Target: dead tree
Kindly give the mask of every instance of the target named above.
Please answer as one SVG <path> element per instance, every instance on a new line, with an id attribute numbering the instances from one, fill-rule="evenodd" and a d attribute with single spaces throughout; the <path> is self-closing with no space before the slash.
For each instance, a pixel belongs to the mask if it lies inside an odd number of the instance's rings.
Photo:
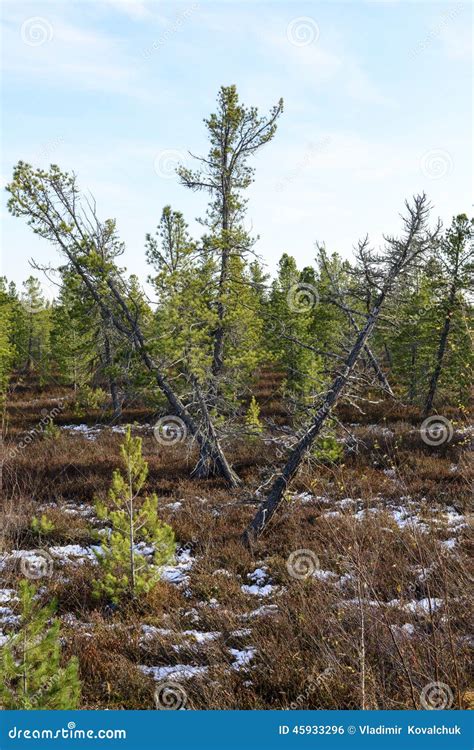
<path id="1" fill-rule="evenodd" d="M 415 197 L 412 204 L 405 202 L 407 213 L 403 220 L 404 230 L 400 238 L 384 237 L 386 244 L 385 252 L 378 256 L 370 250 L 367 237 L 357 248 L 357 256 L 358 262 L 367 282 L 375 292 L 374 301 L 363 326 L 357 336 L 352 348 L 323 399 L 322 403 L 315 413 L 313 420 L 291 451 L 283 468 L 274 480 L 265 500 L 261 503 L 256 514 L 244 534 L 244 542 L 248 547 L 264 530 L 282 502 L 286 489 L 298 470 L 306 454 L 319 434 L 346 387 L 359 358 L 374 328 L 385 300 L 399 274 L 427 249 L 433 242 L 440 228 L 439 222 L 433 233 L 428 230 L 429 207 L 425 194 Z"/>
<path id="2" fill-rule="evenodd" d="M 319 254 L 322 265 L 327 275 L 336 298 L 338 301 L 338 306 L 342 309 L 349 321 L 354 331 L 358 333 L 359 329 L 353 312 L 349 306 L 344 303 L 343 295 L 336 280 L 330 270 L 326 254 L 324 247 L 319 247 Z M 368 344 L 364 344 L 364 352 L 367 357 L 368 361 L 383 389 L 392 397 L 394 396 L 392 389 L 385 375 L 378 362 L 377 358 L 372 351 Z"/>
<path id="3" fill-rule="evenodd" d="M 106 319 L 110 320 L 120 333 L 127 338 L 132 346 L 139 354 L 144 364 L 167 399 L 173 411 L 183 422 L 189 434 L 196 439 L 200 450 L 199 475 L 203 476 L 203 466 L 224 478 L 230 487 L 237 487 L 241 482 L 227 460 L 206 411 L 200 413 L 204 423 L 202 427 L 191 414 L 167 378 L 162 365 L 154 361 L 148 350 L 140 324 L 138 311 L 133 308 L 126 295 L 126 287 L 113 259 L 123 251 L 123 245 L 118 241 L 114 221 L 100 222 L 96 216 L 95 205 L 87 201 L 88 213 L 82 209 L 75 176 L 63 172 L 53 164 L 49 172 L 34 169 L 29 165 L 20 161 L 14 170 L 13 180 L 7 188 L 10 195 L 8 206 L 12 215 L 26 217 L 33 231 L 56 245 L 82 280 L 91 296 Z"/>

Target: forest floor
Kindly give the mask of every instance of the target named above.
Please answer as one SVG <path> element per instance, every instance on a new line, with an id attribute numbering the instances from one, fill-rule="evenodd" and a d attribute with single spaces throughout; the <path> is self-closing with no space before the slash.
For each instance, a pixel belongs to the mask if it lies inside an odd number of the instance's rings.
<path id="1" fill-rule="evenodd" d="M 38 549 L 46 550 L 52 569 L 37 582 L 41 599 L 57 598 L 65 658 L 73 654 L 79 657 L 83 708 L 152 709 L 167 697 L 159 696 L 161 686 L 172 683 L 184 708 L 195 709 L 269 709 L 294 708 L 341 709 L 395 709 L 427 707 L 434 683 L 441 683 L 451 707 L 473 707 L 474 695 L 470 656 L 473 644 L 469 531 L 472 519 L 472 434 L 464 414 L 453 411 L 444 413 L 454 427 L 452 438 L 436 448 L 421 440 L 419 412 L 391 404 L 374 404 L 364 414 L 346 406 L 337 413 L 345 428 L 337 431 L 345 456 L 337 465 L 309 461 L 295 480 L 282 508 L 251 554 L 241 544 L 241 534 L 254 513 L 258 487 L 261 492 L 283 457 L 290 431 L 285 429 L 285 411 L 277 397 L 278 380 L 267 373 L 257 393 L 266 427 L 261 437 L 226 444 L 227 453 L 244 482 L 244 488 L 230 491 L 219 480 L 193 481 L 188 476 L 197 456 L 187 444 L 159 445 L 153 435 L 154 416 L 145 407 L 125 410 L 123 424 L 134 423 L 133 431 L 143 437 L 143 453 L 149 465 L 148 489 L 158 494 L 161 518 L 173 526 L 179 545 L 175 562 L 164 569 L 160 581 L 150 594 L 120 607 L 99 607 L 92 597 L 92 582 L 98 571 L 94 550 L 102 523 L 95 515 L 94 499 L 108 490 L 113 470 L 119 466 L 123 427 L 106 425 L 97 411 L 75 416 L 70 405 L 71 390 L 29 380 L 16 386 L 9 402 L 1 513 L 0 558 L 0 646 L 18 623 L 18 586 L 26 558 L 34 562 Z M 44 512 L 54 523 L 54 531 L 40 539 L 31 531 L 31 520 Z M 54 409 L 59 435 L 47 436 L 39 424 Z M 300 575 L 287 562 L 298 559 Z"/>

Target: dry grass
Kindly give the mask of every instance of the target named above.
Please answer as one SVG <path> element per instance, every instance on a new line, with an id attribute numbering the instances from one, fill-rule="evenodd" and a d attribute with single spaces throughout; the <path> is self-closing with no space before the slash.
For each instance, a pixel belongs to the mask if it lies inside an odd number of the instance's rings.
<path id="1" fill-rule="evenodd" d="M 91 596 L 94 564 L 56 564 L 53 577 L 41 581 L 44 599 L 55 595 L 63 625 L 65 656 L 76 654 L 80 662 L 84 708 L 153 708 L 154 681 L 138 668 L 188 664 L 208 668 L 204 675 L 183 682 L 190 708 L 232 709 L 283 708 L 295 703 L 302 708 L 369 708 L 388 709 L 420 707 L 420 692 L 426 684 L 437 681 L 450 685 L 457 707 L 470 707 L 473 683 L 468 650 L 472 647 L 469 526 L 450 527 L 447 508 L 471 519 L 473 470 L 465 438 L 456 434 L 451 442 L 435 450 L 422 442 L 418 432 L 420 417 L 415 410 L 385 405 L 362 417 L 344 406 L 338 416 L 350 425 L 357 442 L 349 442 L 343 463 L 334 466 L 308 462 L 296 479 L 284 507 L 251 554 L 241 544 L 240 535 L 255 511 L 255 489 L 267 481 L 279 461 L 274 444 L 235 443 L 227 448 L 245 484 L 245 490 L 230 491 L 217 480 L 191 481 L 188 475 L 196 456 L 179 445 L 169 449 L 157 445 L 150 430 L 141 430 L 145 457 L 149 463 L 149 489 L 158 492 L 163 519 L 173 525 L 179 544 L 191 550 L 195 559 L 186 583 L 179 586 L 162 581 L 143 600 L 116 608 L 98 606 Z M 94 542 L 94 518 L 83 511 L 92 505 L 94 496 L 106 490 L 118 459 L 121 435 L 106 428 L 93 442 L 76 433 L 63 431 L 57 439 L 38 435 L 4 464 L 1 551 L 79 544 L 86 547 Z M 16 389 L 9 410 L 7 454 L 40 419 L 41 411 L 66 399 L 57 424 L 107 421 L 93 412 L 78 420 L 67 405 L 68 390 L 23 383 Z M 296 579 L 287 572 L 288 555 L 303 548 L 315 553 L 327 578 Z M 281 381 L 270 373 L 260 386 L 259 397 L 268 399 L 262 413 L 283 419 L 284 409 L 276 396 Z M 243 592 L 242 584 L 250 584 L 249 573 L 263 567 L 274 588 L 268 599 Z M 45 512 L 55 526 L 48 538 L 38 538 L 31 530 L 31 519 Z M 10 562 L 2 572 L 2 586 L 15 589 L 21 572 Z M 143 408 L 135 408 L 125 419 L 149 423 L 154 416 Z M 248 663 L 235 670 L 232 650 L 252 650 Z M 219 634 L 202 642 L 187 631 Z M 395 509 L 406 510 L 412 520 L 402 524 Z M 306 503 L 293 494 L 308 492 L 314 497 Z M 277 608 L 254 614 L 261 606 L 270 604 Z M 144 639 L 143 624 L 156 628 Z M 455 536 L 453 547 L 441 544 Z M 427 600 L 426 608 L 412 605 Z M 453 422 L 462 415 L 449 414 Z"/>

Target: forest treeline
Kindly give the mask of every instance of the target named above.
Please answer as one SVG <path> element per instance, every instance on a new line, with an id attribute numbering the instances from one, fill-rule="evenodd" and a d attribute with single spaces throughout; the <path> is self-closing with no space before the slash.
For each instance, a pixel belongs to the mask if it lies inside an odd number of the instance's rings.
<path id="1" fill-rule="evenodd" d="M 114 219 L 100 220 L 95 202 L 81 193 L 76 176 L 53 165 L 46 171 L 19 161 L 8 188 L 10 213 L 26 220 L 34 232 L 51 243 L 59 253 L 59 262 L 43 270 L 59 285 L 55 300 L 45 300 L 39 279 L 32 274 L 19 289 L 5 278 L 0 281 L 0 381 L 5 394 L 12 373 L 35 373 L 44 383 L 51 377 L 73 387 L 78 401 L 106 404 L 115 420 L 119 420 L 125 404 L 139 400 L 158 413 L 177 415 L 201 449 L 195 475 L 206 476 L 216 469 L 231 485 L 239 482 L 221 447 L 226 438 L 259 423 L 259 405 L 251 395 L 260 368 L 272 366 L 283 376 L 285 397 L 294 421 L 317 436 L 310 417 L 323 408 L 325 421 L 342 392 L 356 406 L 373 397 L 396 399 L 427 414 L 448 405 L 464 408 L 468 402 L 473 360 L 470 332 L 474 221 L 461 213 L 445 228 L 434 220 L 425 194 L 406 203 L 399 236 L 384 237 L 383 247 L 374 251 L 367 237 L 358 243 L 350 261 L 334 248 L 316 245 L 313 265 L 299 267 L 297 247 L 282 255 L 275 278 L 270 277 L 258 256 L 258 242 L 246 226 L 246 192 L 255 177 L 251 158 L 274 138 L 284 105 L 281 100 L 266 115 L 241 103 L 234 85 L 220 88 L 215 112 L 204 121 L 209 141 L 209 153 L 195 157 L 196 169 L 177 168 L 177 178 L 188 190 L 206 193 L 209 199 L 200 237 L 192 237 L 183 213 L 167 204 L 144 240 L 151 293 L 145 293 L 141 279 L 126 273 L 119 263 L 124 248 Z"/>

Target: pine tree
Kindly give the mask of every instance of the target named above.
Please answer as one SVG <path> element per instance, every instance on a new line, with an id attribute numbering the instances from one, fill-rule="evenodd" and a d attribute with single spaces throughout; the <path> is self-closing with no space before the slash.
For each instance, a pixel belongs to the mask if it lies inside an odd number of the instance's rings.
<path id="1" fill-rule="evenodd" d="M 15 349 L 12 341 L 12 337 L 14 326 L 14 312 L 12 304 L 6 289 L 6 280 L 0 277 L 0 411 L 7 388 L 11 370 L 14 361 Z"/>
<path id="2" fill-rule="evenodd" d="M 109 521 L 111 528 L 110 536 L 103 538 L 100 551 L 96 554 L 102 575 L 94 581 L 94 593 L 97 598 L 104 596 L 116 604 L 125 596 L 134 597 L 150 590 L 160 577 L 160 567 L 172 559 L 175 549 L 175 540 L 172 528 L 158 519 L 158 499 L 156 495 L 143 496 L 142 491 L 148 475 L 148 465 L 142 455 L 142 440 L 138 437 L 132 437 L 129 425 L 121 449 L 125 471 L 114 470 L 112 482 L 106 501 L 96 501 L 96 511 L 99 519 Z M 138 551 L 136 546 L 141 543 L 152 545 L 154 549 L 152 561 Z"/>
<path id="3" fill-rule="evenodd" d="M 285 370 L 287 388 L 290 394 L 306 397 L 319 385 L 318 373 L 321 365 L 320 359 L 312 347 L 313 341 L 310 335 L 310 330 L 313 320 L 313 308 L 316 301 L 316 292 L 314 284 L 314 277 L 308 282 L 308 276 L 299 271 L 294 258 L 285 253 L 279 261 L 278 274 L 272 285 L 268 307 L 267 330 L 268 344 L 276 361 Z"/>
<path id="4" fill-rule="evenodd" d="M 77 709 L 80 698 L 80 685 L 77 660 L 74 656 L 64 665 L 62 664 L 60 638 L 60 622 L 53 617 L 56 607 L 55 600 L 43 607 L 38 604 L 35 587 L 24 579 L 20 584 L 21 616 L 19 630 L 11 635 L 1 651 L 0 662 L 2 678 L 0 682 L 0 706 L 6 710 L 44 709 L 53 710 Z"/>
<path id="5" fill-rule="evenodd" d="M 182 214 L 165 205 L 155 235 L 147 234 L 147 259 L 157 273 L 149 278 L 158 295 L 158 305 L 151 326 L 151 351 L 166 360 L 172 368 L 173 363 L 179 362 L 185 374 L 193 373 L 200 383 L 204 382 L 211 365 L 212 347 L 212 331 L 216 324 L 216 316 L 212 308 L 212 277 L 214 270 L 213 262 L 204 254 L 198 255 L 196 246 L 189 235 L 187 225 Z M 183 389 L 186 380 L 182 380 Z"/>
<path id="6" fill-rule="evenodd" d="M 463 294 L 473 289 L 474 255 L 474 219 L 469 220 L 465 213 L 455 217 L 440 244 L 438 256 L 440 271 L 436 286 L 440 321 L 436 352 L 427 395 L 424 406 L 425 415 L 431 411 L 440 384 L 443 385 L 444 373 L 448 375 L 446 385 L 455 385 L 459 394 L 465 393 L 469 387 L 473 361 L 472 350 L 466 316 L 466 306 Z M 457 333 L 458 342 L 454 340 Z"/>
<path id="7" fill-rule="evenodd" d="M 28 372 L 37 371 L 43 378 L 49 370 L 50 339 L 51 321 L 51 306 L 44 298 L 39 280 L 31 275 L 23 284 L 24 291 L 20 299 L 22 311 L 18 324 L 19 340 L 17 349 L 22 357 L 22 365 Z"/>
<path id="8" fill-rule="evenodd" d="M 245 423 L 249 429 L 251 434 L 256 435 L 262 432 L 262 425 L 260 419 L 260 408 L 254 396 L 252 396 L 247 412 L 245 416 Z"/>
<path id="9" fill-rule="evenodd" d="M 235 344 L 235 324 L 229 317 L 235 309 L 231 305 L 232 285 L 241 283 L 242 266 L 236 260 L 243 261 L 254 242 L 245 228 L 243 222 L 246 209 L 246 201 L 243 194 L 253 182 L 253 170 L 249 163 L 250 159 L 275 136 L 278 120 L 283 108 L 282 100 L 263 118 L 255 107 L 248 108 L 240 102 L 236 86 L 232 85 L 220 89 L 217 99 L 217 111 L 204 121 L 208 132 L 210 149 L 206 157 L 196 157 L 201 167 L 195 171 L 182 167 L 177 170 L 182 184 L 194 191 L 204 191 L 211 197 L 206 217 L 201 221 L 210 231 L 205 239 L 206 250 L 216 262 L 214 299 L 217 321 L 213 334 L 213 345 L 211 371 L 212 377 L 209 384 L 210 402 L 214 404 L 220 390 L 220 382 L 227 365 L 227 349 L 229 337 L 233 336 Z"/>

